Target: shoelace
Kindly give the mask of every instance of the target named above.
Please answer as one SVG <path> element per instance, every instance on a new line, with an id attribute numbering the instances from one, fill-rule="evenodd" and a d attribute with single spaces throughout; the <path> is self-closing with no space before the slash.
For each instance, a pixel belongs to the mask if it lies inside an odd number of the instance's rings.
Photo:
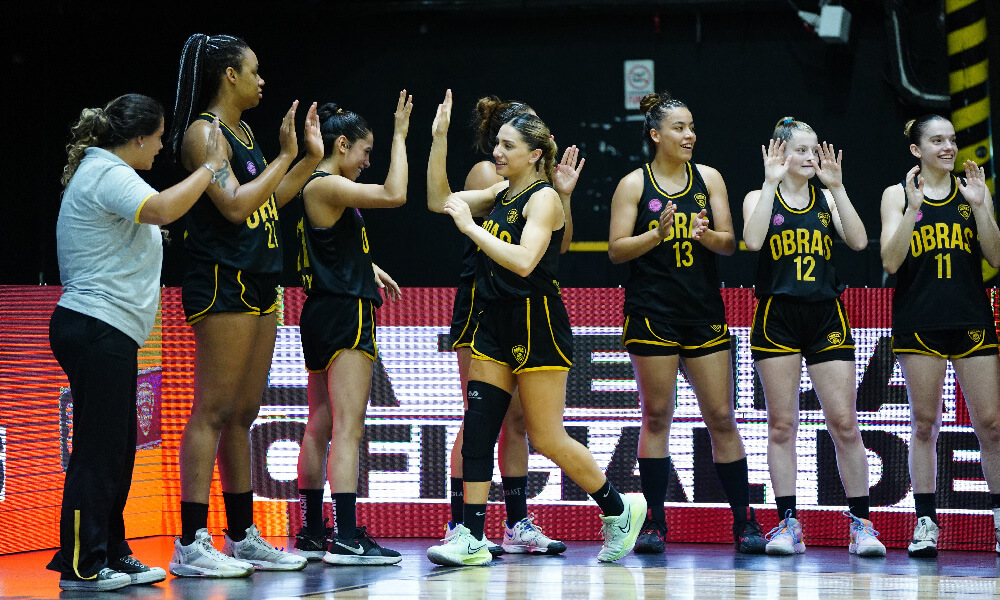
<path id="1" fill-rule="evenodd" d="M 363 539 L 368 541 L 372 546 L 376 547 L 380 547 L 371 535 L 367 531 L 366 526 L 357 527 L 357 533 L 355 539 L 361 540 Z"/>
<path id="2" fill-rule="evenodd" d="M 119 559 L 120 562 L 136 568 L 146 568 L 146 565 L 145 565 L 130 555 Z"/>
<path id="3" fill-rule="evenodd" d="M 216 560 L 223 560 L 227 561 L 236 559 L 225 554 L 218 550 L 211 541 L 211 537 L 207 537 L 196 540 L 202 547 L 204 553 L 209 555 L 212 558 Z"/>
<path id="4" fill-rule="evenodd" d="M 771 540 L 775 536 L 785 531 L 789 531 L 790 534 L 790 528 L 788 524 L 787 519 L 782 521 L 779 525 L 771 530 L 764 536 L 766 540 Z"/>
<path id="5" fill-rule="evenodd" d="M 880 535 L 878 531 L 874 529 L 874 527 L 870 525 L 866 525 L 862 520 L 848 511 L 842 513 L 852 519 L 852 525 L 856 527 L 861 532 L 867 533 L 877 538 Z"/>

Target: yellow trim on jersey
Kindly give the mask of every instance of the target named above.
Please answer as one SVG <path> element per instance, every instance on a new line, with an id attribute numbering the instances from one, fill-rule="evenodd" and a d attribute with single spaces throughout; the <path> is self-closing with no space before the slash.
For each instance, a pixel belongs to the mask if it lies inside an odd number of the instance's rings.
<path id="1" fill-rule="evenodd" d="M 187 319 L 188 324 L 192 325 L 201 320 L 212 307 L 217 299 L 218 285 L 218 274 L 219 264 L 214 264 L 214 276 L 215 286 L 213 292 L 213 298 L 209 305 L 203 310 L 193 315 Z"/>
<path id="2" fill-rule="evenodd" d="M 363 354 L 374 362 L 377 358 L 364 350 L 358 349 L 363 328 L 363 308 L 362 304 L 363 300 L 358 298 L 358 331 L 355 342 L 352 346 L 338 349 L 334 353 L 324 368 L 319 370 L 306 370 L 311 373 L 323 373 L 328 371 L 341 352 L 345 350 L 355 350 Z M 370 314 L 372 322 L 372 341 L 377 355 L 377 345 L 375 341 L 374 305 L 369 300 Z"/>
<path id="3" fill-rule="evenodd" d="M 842 304 L 839 299 L 835 301 L 838 311 L 838 315 L 840 319 L 841 325 L 845 341 L 849 336 L 849 326 L 846 318 L 844 314 L 844 309 Z M 846 348 L 854 349 L 854 345 L 839 344 L 835 344 L 817 351 L 817 353 L 833 349 Z"/>
<path id="4" fill-rule="evenodd" d="M 553 330 L 552 328 L 551 319 L 547 302 L 547 297 L 543 297 L 544 304 L 546 313 L 546 317 L 549 327 L 550 334 L 553 342 L 553 345 L 562 359 L 568 364 L 566 365 L 572 365 L 572 361 L 568 359 L 559 347 L 555 339 Z"/>
<path id="5" fill-rule="evenodd" d="M 928 199 L 925 195 L 923 200 L 927 205 L 938 207 L 944 206 L 950 203 L 955 198 L 958 193 L 958 182 L 956 176 L 952 175 L 952 193 L 946 199 L 935 201 Z"/>
<path id="6" fill-rule="evenodd" d="M 246 135 L 251 144 L 248 145 L 242 141 L 236 133 L 225 123 L 220 119 L 220 126 L 224 128 L 240 142 L 243 147 L 249 150 L 254 148 L 254 139 L 252 134 L 242 121 L 239 122 L 239 126 Z M 199 116 L 208 116 L 215 120 L 217 115 L 206 111 L 199 114 Z"/>
<path id="7" fill-rule="evenodd" d="M 515 373 L 524 366 L 530 357 L 531 349 L 531 319 L 530 298 L 525 298 L 526 314 L 527 338 L 526 350 L 524 358 L 511 372 Z"/>
<path id="8" fill-rule="evenodd" d="M 570 370 L 570 367 L 552 366 L 542 366 L 540 367 L 536 367 L 519 369 L 511 372 L 514 374 L 520 374 L 537 371 L 566 371 Z"/>
<path id="9" fill-rule="evenodd" d="M 80 580 L 93 580 L 97 578 L 98 574 L 87 577 L 83 577 L 79 572 L 80 537 L 79 533 L 81 516 L 81 510 L 74 510 L 74 548 L 72 565 L 73 567 L 74 573 Z"/>
<path id="10" fill-rule="evenodd" d="M 529 186 L 509 200 L 505 201 L 501 198 L 501 204 L 505 206 L 509 205 L 523 195 L 539 185 L 547 183 L 543 180 L 537 180 L 529 185 Z M 509 193 L 510 188 L 508 187 L 504 192 L 504 198 L 506 198 L 508 191 Z"/>
<path id="11" fill-rule="evenodd" d="M 723 331 L 718 337 L 698 346 L 680 346 L 686 350 L 693 350 L 712 347 L 718 345 L 730 342 L 729 332 L 727 324 L 723 324 Z"/>
<path id="12" fill-rule="evenodd" d="M 471 347 L 471 342 L 466 344 L 460 344 L 457 342 L 463 338 L 471 322 L 475 301 L 475 281 L 473 281 L 471 291 L 469 313 L 466 319 L 465 325 L 457 339 L 452 345 L 452 349 L 456 350 L 460 347 Z"/>
<path id="13" fill-rule="evenodd" d="M 375 307 L 373 302 L 369 300 L 369 309 L 371 324 L 371 333 L 373 346 L 376 356 L 378 353 L 378 348 L 376 339 L 375 318 L 374 313 Z M 374 357 L 369 356 L 373 360 L 374 362 Z"/>
<path id="14" fill-rule="evenodd" d="M 688 181 L 687 186 L 683 191 L 672 195 L 665 192 L 659 187 L 652 173 L 649 162 L 645 164 L 645 169 L 654 188 L 660 194 L 670 199 L 677 198 L 686 194 L 691 190 L 693 183 L 693 177 L 692 166 L 690 162 L 686 163 Z"/>
<path id="15" fill-rule="evenodd" d="M 812 209 L 816 201 L 816 189 L 814 185 L 809 185 L 811 198 L 810 202 L 806 208 L 800 210 L 789 207 L 782 197 L 780 192 L 780 188 L 776 188 L 776 196 L 784 208 L 790 212 L 797 214 L 803 214 Z"/>
<path id="16" fill-rule="evenodd" d="M 158 192 L 153 192 L 145 197 L 141 202 L 139 206 L 135 212 L 134 221 L 138 225 L 140 222 L 139 217 L 142 209 L 147 201 L 153 196 L 158 194 Z"/>
<path id="17" fill-rule="evenodd" d="M 773 300 L 773 296 L 769 297 L 765 306 L 765 312 L 763 321 L 761 325 L 762 331 L 764 338 L 774 346 L 780 349 L 779 351 L 794 352 L 801 352 L 801 349 L 794 349 L 775 342 L 768 337 L 766 330 L 766 325 L 771 301 Z M 764 350 L 767 351 L 767 349 L 759 348 L 754 348 L 752 345 L 752 349 Z M 756 315 L 756 308 L 755 310 L 755 317 Z"/>

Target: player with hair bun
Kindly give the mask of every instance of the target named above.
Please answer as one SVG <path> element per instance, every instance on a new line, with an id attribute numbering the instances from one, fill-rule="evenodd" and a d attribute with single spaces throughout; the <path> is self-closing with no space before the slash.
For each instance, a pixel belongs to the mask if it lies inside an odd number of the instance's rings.
<path id="1" fill-rule="evenodd" d="M 642 140 L 655 158 L 621 180 L 612 199 L 609 252 L 612 263 L 628 262 L 630 274 L 625 286 L 623 343 L 629 353 L 638 386 L 642 415 L 638 446 L 638 460 L 642 490 L 650 510 L 635 548 L 637 553 L 664 553 L 667 530 L 664 505 L 671 467 L 668 440 L 675 403 L 677 371 L 680 365 L 695 391 L 712 443 L 713 461 L 734 515 L 733 533 L 735 549 L 742 553 L 763 554 L 765 541 L 750 504 L 748 464 L 735 417 L 730 337 L 715 264 L 715 255 L 731 255 L 736 247 L 725 182 L 716 169 L 691 162 L 696 137 L 692 114 L 686 105 L 664 92 L 645 96 L 639 105 L 645 116 Z"/>
<path id="2" fill-rule="evenodd" d="M 993 267 L 1000 267 L 1000 235 L 984 170 L 969 159 L 964 163 L 965 179 L 952 175 L 958 150 L 953 124 L 939 115 L 927 115 L 907 123 L 904 132 L 910 143 L 909 150 L 920 163 L 909 171 L 901 182 L 886 188 L 882 197 L 881 257 L 886 271 L 897 276 L 893 305 L 893 329 L 892 346 L 904 374 L 910 410 L 912 431 L 909 448 L 909 467 L 917 521 L 908 552 L 913 557 L 936 557 L 939 533 L 935 497 L 937 478 L 937 440 L 942 421 L 942 392 L 948 360 L 952 362 L 980 447 L 982 470 L 989 490 L 994 516 L 996 550 L 1000 553 L 1000 361 L 994 318 L 981 273 L 983 258 Z"/>
<path id="3" fill-rule="evenodd" d="M 518 114 L 500 127 L 493 153 L 497 175 L 506 178 L 484 190 L 450 191 L 446 171 L 447 138 L 452 102 L 450 89 L 438 109 L 432 128 L 433 141 L 428 162 L 428 204 L 431 210 L 450 215 L 459 229 L 477 245 L 476 289 L 484 304 L 473 339 L 463 450 L 464 509 L 463 523 L 443 544 L 427 549 L 429 560 L 440 565 L 489 564 L 493 560 L 483 533 L 489 485 L 492 478 L 493 450 L 515 387 L 519 389 L 528 436 L 533 446 L 557 465 L 596 500 L 602 511 L 604 544 L 597 559 L 607 562 L 618 560 L 633 548 L 647 507 L 641 495 L 619 495 L 586 448 L 568 435 L 563 425 L 567 374 L 572 362 L 572 334 L 555 272 L 566 219 L 558 193 L 548 181 L 578 178 L 579 171 L 555 164 L 556 146 L 545 123 L 533 114 Z M 480 227 L 473 218 L 486 218 Z"/>
<path id="4" fill-rule="evenodd" d="M 297 554 L 335 565 L 389 565 L 401 561 L 400 553 L 380 546 L 363 527 L 357 527 L 356 507 L 359 461 L 358 450 L 362 438 L 374 362 L 378 352 L 375 337 L 375 309 L 382 304 L 381 287 L 393 302 L 401 297 L 397 283 L 372 262 L 362 209 L 393 208 L 406 204 L 408 166 L 405 143 L 413 104 L 405 89 L 399 95 L 395 114 L 388 176 L 382 185 L 357 183 L 357 178 L 368 165 L 374 142 L 373 134 L 363 117 L 329 102 L 318 109 L 325 156 L 300 193 L 305 214 L 296 227 L 301 242 L 298 265 L 306 298 L 300 320 L 301 341 L 308 375 L 307 389 L 309 416 L 299 453 L 297 473 L 304 522 L 295 544 Z M 322 516 L 325 464 L 335 507 L 336 536 L 329 540 Z"/>
<path id="5" fill-rule="evenodd" d="M 558 554 L 566 550 L 565 544 L 546 537 L 527 511 L 528 444 L 520 399 L 516 388 L 499 434 L 498 453 L 506 512 L 502 545 L 489 544 L 492 555 L 508 553 Z M 472 359 L 471 345 L 482 303 L 477 297 L 475 282 L 477 246 L 467 237 L 463 239 L 462 271 L 454 302 L 451 328 L 452 348 L 456 351 L 464 403 L 466 396 L 469 370 Z M 475 133 L 475 147 L 486 155 L 491 153 L 499 128 L 513 117 L 522 114 L 536 114 L 527 104 L 516 101 L 503 101 L 495 96 L 485 96 L 477 101 L 471 125 Z M 454 534 L 457 525 L 463 522 L 462 452 L 464 433 L 464 422 L 451 452 L 451 519 L 446 528 L 446 538 Z M 473 166 L 465 180 L 465 190 L 482 190 L 503 181 L 492 160 L 483 160 Z M 567 252 L 572 236 L 571 189 L 560 188 L 563 182 L 561 178 L 556 184 L 566 219 L 566 229 L 560 248 L 561 253 Z M 578 149 L 572 146 L 565 150 L 561 165 L 576 172 L 583 168 L 584 160 L 577 165 Z"/>
<path id="6" fill-rule="evenodd" d="M 755 290 L 758 300 L 751 333 L 751 353 L 765 393 L 768 423 L 768 463 L 780 521 L 768 534 L 767 554 L 794 554 L 806 551 L 795 503 L 797 466 L 796 437 L 799 420 L 799 384 L 803 357 L 823 410 L 826 427 L 835 445 L 837 462 L 849 506 L 849 552 L 862 556 L 884 556 L 886 551 L 870 521 L 868 462 L 857 419 L 854 345 L 847 314 L 840 297 L 846 286 L 839 282 L 831 261 L 834 231 L 856 252 L 867 247 L 867 232 L 846 192 L 842 174 L 842 153 L 826 142 L 819 146 L 817 135 L 809 125 L 788 116 L 777 123 L 768 147 L 761 146 L 765 175 L 762 188 L 748 193 L 743 203 L 744 239 L 748 250 L 759 251 Z M 809 182 L 815 175 L 827 189 L 820 189 Z"/>

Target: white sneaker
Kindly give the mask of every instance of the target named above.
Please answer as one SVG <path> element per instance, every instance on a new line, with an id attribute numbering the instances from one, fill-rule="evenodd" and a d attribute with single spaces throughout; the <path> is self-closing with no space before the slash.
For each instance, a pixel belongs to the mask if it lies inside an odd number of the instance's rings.
<path id="1" fill-rule="evenodd" d="M 212 536 L 205 527 L 196 532 L 195 540 L 189 545 L 182 545 L 179 538 L 175 539 L 175 548 L 173 556 L 169 564 L 170 573 L 179 577 L 196 577 L 229 578 L 247 577 L 254 572 L 254 566 L 249 563 L 240 561 L 227 556 L 216 549 L 212 542 Z"/>
<path id="2" fill-rule="evenodd" d="M 783 520 L 765 536 L 768 541 L 764 551 L 769 555 L 785 555 L 800 554 L 805 552 L 805 548 L 801 523 L 795 518 L 791 516 L 791 510 L 787 510 Z"/>
<path id="3" fill-rule="evenodd" d="M 477 540 L 463 524 L 458 524 L 448 530 L 448 535 L 443 540 L 444 544 L 428 548 L 427 557 L 434 564 L 446 566 L 489 565 L 492 561 L 492 556 L 489 550 L 489 543 L 484 536 Z"/>
<path id="4" fill-rule="evenodd" d="M 304 569 L 308 562 L 308 558 L 277 549 L 261 537 L 257 528 L 252 524 L 246 531 L 246 536 L 241 542 L 234 542 L 226 533 L 223 553 L 250 564 L 261 570 L 282 571 L 295 571 Z"/>
<path id="5" fill-rule="evenodd" d="M 547 554 L 552 555 L 561 553 L 566 550 L 566 545 L 559 541 L 552 540 L 543 534 L 541 528 L 533 524 L 534 516 L 529 516 L 515 523 L 513 527 L 508 527 L 504 520 L 505 531 L 502 546 L 505 552 L 514 554 L 521 553 Z"/>
<path id="6" fill-rule="evenodd" d="M 449 521 L 446 525 L 445 530 L 445 535 L 442 541 L 448 542 L 453 536 L 457 534 L 457 528 L 460 524 L 453 523 Z M 484 537 L 489 545 L 488 549 L 493 558 L 504 554 L 505 550 L 502 546 L 495 544 L 489 540 Z"/>
<path id="7" fill-rule="evenodd" d="M 937 556 L 937 543 L 940 529 L 929 516 L 919 517 L 914 531 L 912 540 L 908 547 L 908 555 L 911 557 L 926 557 L 931 558 Z"/>
<path id="8" fill-rule="evenodd" d="M 866 519 L 861 519 L 855 516 L 846 510 L 843 514 L 851 519 L 849 553 L 864 557 L 884 557 L 886 554 L 886 547 L 876 538 L 879 534 L 873 527 L 871 521 Z"/>
<path id="9" fill-rule="evenodd" d="M 598 560 L 602 562 L 615 562 L 633 549 L 646 516 L 647 508 L 645 498 L 640 494 L 625 494 L 621 496 L 624 506 L 624 510 L 621 515 L 613 516 L 607 516 L 601 515 L 602 525 L 601 534 L 604 540 L 602 547 L 598 555 Z"/>

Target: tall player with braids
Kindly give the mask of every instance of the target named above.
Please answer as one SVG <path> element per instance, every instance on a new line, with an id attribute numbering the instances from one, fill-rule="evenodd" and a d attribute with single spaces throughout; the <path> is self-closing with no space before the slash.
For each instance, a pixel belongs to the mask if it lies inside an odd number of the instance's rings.
<path id="1" fill-rule="evenodd" d="M 297 536 L 296 553 L 337 565 L 385 565 L 400 562 L 400 553 L 381 547 L 357 522 L 358 447 L 361 441 L 377 347 L 375 337 L 375 309 L 383 303 L 379 288 L 387 288 L 389 299 L 398 300 L 401 291 L 393 280 L 371 262 L 369 242 L 361 209 L 394 208 L 406 203 L 408 168 L 405 143 L 413 104 L 403 89 L 397 103 L 388 174 L 383 185 L 356 183 L 356 179 L 367 166 L 375 138 L 365 119 L 330 102 L 319 109 L 325 156 L 301 191 L 304 215 L 297 228 L 301 244 L 298 265 L 306 298 L 300 319 L 301 341 L 308 375 L 309 416 L 298 459 L 298 478 L 305 519 L 303 530 Z M 325 463 L 335 507 L 336 537 L 327 544 L 322 512 Z"/>
<path id="2" fill-rule="evenodd" d="M 625 290 L 623 342 L 628 351 L 636 375 L 642 411 L 638 453 L 641 487 L 650 510 L 635 549 L 637 553 L 664 553 L 666 528 L 664 504 L 670 470 L 669 433 L 674 410 L 677 373 L 680 364 L 694 389 L 711 438 L 715 467 L 734 514 L 733 532 L 735 548 L 742 553 L 764 553 L 765 541 L 750 504 L 747 460 L 735 418 L 730 341 L 715 263 L 715 254 L 731 255 L 736 248 L 725 183 L 716 169 L 691 162 L 696 137 L 692 114 L 685 104 L 665 93 L 645 95 L 639 107 L 645 115 L 643 141 L 655 158 L 620 181 L 612 201 L 609 252 L 612 263 L 628 262 L 630 271 Z"/>
<path id="3" fill-rule="evenodd" d="M 527 511 L 528 446 L 519 395 L 516 388 L 499 434 L 498 453 L 506 511 L 505 528 L 502 546 L 490 545 L 491 554 L 497 555 L 503 552 L 557 554 L 566 550 L 565 544 L 546 537 Z M 475 282 L 477 246 L 465 237 L 463 244 L 462 271 L 454 303 L 451 328 L 452 348 L 456 351 L 463 396 L 465 401 L 472 355 L 471 346 L 481 306 L 476 294 Z M 476 137 L 476 148 L 486 154 L 491 154 L 498 130 L 506 122 L 519 114 L 535 112 L 527 105 L 516 101 L 502 101 L 493 95 L 477 100 L 473 121 Z M 585 161 L 577 164 L 578 150 L 572 145 L 566 150 L 559 168 L 560 176 L 553 184 L 560 197 L 566 219 L 566 231 L 560 247 L 561 254 L 567 251 L 572 237 L 571 194 Z M 446 537 L 452 535 L 463 520 L 462 452 L 464 432 L 463 423 L 451 453 L 451 519 L 447 526 Z M 472 167 L 465 181 L 465 190 L 482 190 L 503 181 L 492 160 L 483 160 Z"/>
<path id="4" fill-rule="evenodd" d="M 751 352 L 764 389 L 768 420 L 768 465 L 781 521 L 768 535 L 767 554 L 794 554 L 806 551 L 795 503 L 797 466 L 796 437 L 799 420 L 799 384 L 803 357 L 822 406 L 826 427 L 834 442 L 840 476 L 848 499 L 850 553 L 862 556 L 885 556 L 885 550 L 869 520 L 868 463 L 857 420 L 854 345 L 847 314 L 839 296 L 846 287 L 839 282 L 831 261 L 834 231 L 856 252 L 867 247 L 867 233 L 844 188 L 842 173 L 842 154 L 825 142 L 820 146 L 815 131 L 807 124 L 787 116 L 776 125 L 768 147 L 762 147 L 765 177 L 762 189 L 749 192 L 744 201 L 744 240 L 749 250 L 759 251 L 755 293 L 758 299 L 751 334 Z M 815 175 L 827 188 L 822 190 L 810 182 Z"/>
<path id="5" fill-rule="evenodd" d="M 983 168 L 970 161 L 964 162 L 965 180 L 952 176 L 958 151 L 953 123 L 938 115 L 928 115 L 907 124 L 904 134 L 909 138 L 911 153 L 920 161 L 901 182 L 883 191 L 881 253 L 884 269 L 898 277 L 893 303 L 893 347 L 905 378 L 911 414 L 912 433 L 909 451 L 909 468 L 915 503 L 917 522 L 908 554 L 917 557 L 936 557 L 939 532 L 935 499 L 937 476 L 937 440 L 942 421 L 942 392 L 947 362 L 951 359 L 981 448 L 981 464 L 992 502 L 997 548 L 1000 553 L 1000 361 L 994 317 L 981 275 L 982 258 L 995 267 L 1000 266 L 1000 235 Z"/>
<path id="6" fill-rule="evenodd" d="M 633 548 L 646 508 L 644 499 L 637 495 L 620 496 L 584 446 L 569 437 L 562 423 L 567 375 L 572 359 L 572 334 L 555 273 L 566 222 L 559 195 L 547 181 L 552 180 L 557 148 L 546 126 L 536 115 L 519 114 L 500 127 L 493 153 L 497 174 L 507 179 L 482 190 L 451 192 L 446 172 L 447 136 L 452 100 L 449 89 L 432 125 L 433 141 L 428 164 L 428 207 L 451 216 L 459 229 L 479 247 L 475 287 L 484 304 L 473 339 L 463 449 L 464 523 L 441 545 L 428 548 L 428 559 L 439 565 L 489 564 L 492 559 L 483 533 L 489 484 L 492 478 L 493 450 L 515 386 L 519 389 L 527 432 L 531 443 L 595 499 L 602 510 L 604 544 L 597 558 L 602 561 L 616 561 Z M 486 218 L 480 227 L 473 217 Z"/>
<path id="7" fill-rule="evenodd" d="M 267 570 L 295 570 L 305 568 L 306 558 L 279 551 L 261 538 L 253 520 L 253 494 L 251 490 L 249 429 L 257 415 L 269 371 L 276 335 L 277 286 L 282 257 L 278 210 L 296 195 L 324 154 L 314 103 L 307 114 L 305 132 L 306 156 L 292 167 L 298 149 L 294 119 L 297 102 L 287 111 L 279 133 L 281 152 L 269 165 L 248 126 L 241 119 L 242 113 L 260 103 L 264 81 L 258 73 L 258 58 L 243 40 L 232 36 L 195 34 L 188 39 L 182 53 L 170 145 L 183 167 L 192 172 L 205 161 L 204 141 L 217 117 L 225 138 L 227 161 L 214 177 L 215 182 L 187 214 L 186 246 L 189 258 L 182 289 L 184 310 L 195 335 L 194 403 L 180 443 L 181 510 L 182 536 L 176 542 L 170 571 L 177 576 L 229 577 L 250 575 L 254 567 Z M 207 526 L 209 491 L 217 457 L 228 526 L 223 554 L 215 550 Z"/>

